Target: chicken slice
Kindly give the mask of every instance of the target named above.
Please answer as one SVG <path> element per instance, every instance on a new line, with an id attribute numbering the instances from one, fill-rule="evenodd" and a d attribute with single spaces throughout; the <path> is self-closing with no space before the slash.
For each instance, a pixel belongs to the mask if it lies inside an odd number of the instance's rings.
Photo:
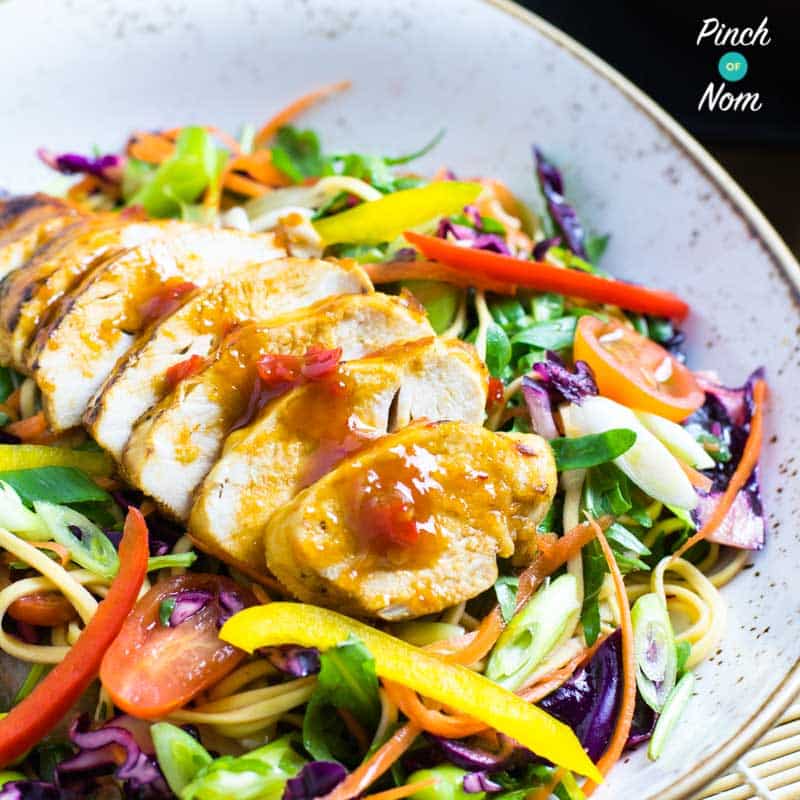
<path id="1" fill-rule="evenodd" d="M 256 380 L 258 359 L 269 354 L 302 355 L 311 347 L 342 348 L 342 359 L 356 358 L 393 342 L 419 338 L 433 333 L 424 311 L 402 299 L 376 293 L 332 298 L 266 322 L 246 324 L 229 336 L 212 357 L 211 363 L 199 373 L 180 382 L 175 390 L 138 420 L 123 454 L 122 467 L 130 482 L 152 497 L 170 514 L 181 520 L 188 518 L 193 493 L 219 456 L 226 436 L 232 429 L 245 426 L 269 397 L 271 390 L 264 391 Z"/>
<path id="2" fill-rule="evenodd" d="M 15 196 L 0 202 L 0 279 L 21 266 L 32 256 L 36 249 L 66 226 L 78 220 L 83 214 L 63 200 L 40 193 L 29 195 Z"/>
<path id="3" fill-rule="evenodd" d="M 25 264 L 7 276 L 0 287 L 0 363 L 12 363 L 17 369 L 26 370 L 27 348 L 38 328 L 45 320 L 49 309 L 66 293 L 71 290 L 84 274 L 103 259 L 156 238 L 163 237 L 187 228 L 185 224 L 170 220 L 144 222 L 125 219 L 118 214 L 97 214 L 83 219 L 67 227 L 41 247 Z"/>
<path id="4" fill-rule="evenodd" d="M 172 389 L 166 373 L 169 368 L 192 357 L 205 357 L 217 347 L 223 337 L 237 324 L 251 320 L 266 320 L 298 309 L 330 296 L 372 292 L 372 286 L 364 271 L 353 262 L 343 262 L 297 259 L 279 259 L 249 267 L 197 294 L 142 336 L 120 361 L 93 399 L 84 417 L 84 422 L 98 443 L 119 460 L 137 420 Z"/>
<path id="5" fill-rule="evenodd" d="M 511 557 L 517 547 L 530 552 L 537 528 L 553 500 L 557 477 L 553 454 L 546 441 L 534 434 L 508 435 L 463 422 L 440 422 L 412 426 L 384 437 L 345 461 L 273 514 L 265 529 L 266 561 L 276 578 L 302 601 L 333 607 L 344 613 L 395 620 L 435 613 L 472 597 L 492 586 L 498 575 L 496 557 Z"/>
<path id="6" fill-rule="evenodd" d="M 149 311 L 165 302 L 169 308 L 169 295 L 187 288 L 208 286 L 249 265 L 285 255 L 270 235 L 245 234 L 239 231 L 187 225 L 177 235 L 133 248 L 103 263 L 86 275 L 77 287 L 58 304 L 47 324 L 39 329 L 29 353 L 29 368 L 42 393 L 44 409 L 52 429 L 59 431 L 78 425 L 92 397 L 113 369 L 117 361 L 134 343 L 138 334 L 153 321 Z"/>
<path id="7" fill-rule="evenodd" d="M 326 380 L 302 385 L 270 403 L 252 424 L 229 435 L 222 454 L 197 491 L 189 521 L 189 531 L 216 553 L 256 569 L 263 569 L 263 530 L 272 513 L 348 455 L 362 448 L 377 438 L 423 417 L 429 420 L 454 419 L 479 424 L 483 421 L 487 387 L 486 370 L 473 349 L 460 341 L 429 338 L 390 346 L 366 357 L 344 363 Z"/>

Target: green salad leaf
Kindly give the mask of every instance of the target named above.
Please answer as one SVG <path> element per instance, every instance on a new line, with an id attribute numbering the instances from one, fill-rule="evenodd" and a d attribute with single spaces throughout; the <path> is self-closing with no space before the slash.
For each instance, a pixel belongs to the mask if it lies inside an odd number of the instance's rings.
<path id="1" fill-rule="evenodd" d="M 594 467 L 611 461 L 631 448 L 636 440 L 636 432 L 625 428 L 619 428 L 597 434 L 593 434 L 572 438 L 554 438 L 550 443 L 555 456 L 557 468 L 561 471 Z"/>

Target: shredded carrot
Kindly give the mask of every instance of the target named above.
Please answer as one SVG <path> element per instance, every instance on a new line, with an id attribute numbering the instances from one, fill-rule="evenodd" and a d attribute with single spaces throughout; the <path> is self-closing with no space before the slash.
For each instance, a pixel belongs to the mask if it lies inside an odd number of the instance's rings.
<path id="1" fill-rule="evenodd" d="M 708 492 L 712 487 L 713 483 L 712 479 L 687 464 L 680 459 L 676 459 L 679 465 L 689 480 L 692 486 L 704 492 Z"/>
<path id="2" fill-rule="evenodd" d="M 391 701 L 416 725 L 421 729 L 433 734 L 447 738 L 461 738 L 472 735 L 486 729 L 487 725 L 482 722 L 463 715 L 455 714 L 451 715 L 427 707 L 413 690 L 398 683 L 383 679 L 384 688 Z"/>
<path id="3" fill-rule="evenodd" d="M 291 184 L 291 179 L 287 176 L 272 163 L 272 158 L 270 150 L 260 149 L 249 155 L 238 156 L 229 162 L 228 169 L 235 172 L 244 172 L 258 182 L 267 186 L 286 186 Z"/>
<path id="4" fill-rule="evenodd" d="M 115 478 L 104 476 L 96 476 L 91 480 L 100 488 L 110 492 L 122 488 L 122 484 L 120 480 Z"/>
<path id="5" fill-rule="evenodd" d="M 222 177 L 222 185 L 226 188 L 236 193 L 252 197 L 258 197 L 268 191 L 267 187 L 256 181 L 239 174 L 231 172 L 226 172 Z"/>
<path id="6" fill-rule="evenodd" d="M 93 175 L 87 175 L 70 187 L 66 194 L 68 199 L 73 202 L 80 204 L 93 192 L 101 186 L 101 180 Z"/>
<path id="7" fill-rule="evenodd" d="M 629 737 L 636 699 L 636 684 L 633 633 L 630 608 L 622 576 L 613 553 L 603 531 L 593 519 L 590 523 L 595 529 L 595 533 L 612 576 L 621 620 L 622 638 L 622 662 L 623 684 L 622 696 L 615 729 L 608 747 L 596 764 L 602 775 L 607 775 L 621 755 Z M 597 785 L 591 781 L 587 781 L 583 788 L 584 796 L 590 797 Z"/>
<path id="8" fill-rule="evenodd" d="M 559 768 L 554 770 L 549 781 L 532 793 L 528 795 L 527 800 L 548 800 L 561 782 L 566 772 L 565 768 Z"/>
<path id="9" fill-rule="evenodd" d="M 31 442 L 38 439 L 47 432 L 48 427 L 44 412 L 40 411 L 32 416 L 7 424 L 4 430 L 9 433 L 20 438 L 24 442 Z"/>
<path id="10" fill-rule="evenodd" d="M 127 150 L 128 155 L 139 160 L 154 164 L 161 164 L 173 155 L 174 149 L 174 144 L 165 134 L 141 132 L 135 134 L 128 143 Z"/>
<path id="11" fill-rule="evenodd" d="M 361 795 L 365 790 L 388 770 L 411 746 L 421 731 L 414 723 L 407 723 L 396 731 L 389 739 L 357 768 L 346 777 L 344 781 L 337 786 L 320 800 L 350 800 Z"/>
<path id="12" fill-rule="evenodd" d="M 337 713 L 344 723 L 348 731 L 354 738 L 357 742 L 362 752 L 366 752 L 369 748 L 370 740 L 366 732 L 363 727 L 351 712 L 345 708 L 337 708 Z"/>
<path id="13" fill-rule="evenodd" d="M 753 411 L 750 423 L 750 431 L 739 463 L 725 491 L 713 512 L 702 528 L 686 541 L 673 556 L 673 560 L 682 556 L 686 551 L 699 542 L 704 540 L 716 530 L 726 517 L 738 493 L 744 486 L 758 463 L 763 439 L 763 410 L 767 387 L 764 379 L 758 379 L 753 388 Z"/>
<path id="14" fill-rule="evenodd" d="M 241 148 L 239 142 L 232 136 L 225 131 L 213 125 L 202 125 L 201 127 L 209 133 L 216 137 L 232 154 L 237 156 L 241 154 Z M 160 136 L 168 139 L 172 141 L 176 140 L 182 131 L 184 127 L 176 127 L 160 132 Z"/>
<path id="15" fill-rule="evenodd" d="M 56 542 L 32 542 L 34 547 L 41 550 L 48 550 L 55 553 L 58 557 L 62 567 L 66 567 L 70 563 L 71 557 L 69 552 L 65 546 Z"/>
<path id="16" fill-rule="evenodd" d="M 348 80 L 324 86 L 301 97 L 291 103 L 265 123 L 255 136 L 255 146 L 265 145 L 277 132 L 280 128 L 286 125 L 299 115 L 318 102 L 335 93 L 349 88 L 352 83 Z"/>
<path id="17" fill-rule="evenodd" d="M 435 785 L 440 780 L 436 777 L 433 777 L 374 794 L 368 795 L 364 800 L 399 800 L 410 796 L 417 792 Z"/>
<path id="18" fill-rule="evenodd" d="M 6 399 L 4 403 L 0 403 L 0 411 L 4 413 L 13 420 L 18 419 L 20 414 L 20 389 L 16 388 Z"/>
<path id="19" fill-rule="evenodd" d="M 530 703 L 536 703 L 557 689 L 570 679 L 580 665 L 589 659 L 589 647 L 576 656 L 565 665 L 542 676 L 534 683 L 519 690 L 517 694 Z"/>

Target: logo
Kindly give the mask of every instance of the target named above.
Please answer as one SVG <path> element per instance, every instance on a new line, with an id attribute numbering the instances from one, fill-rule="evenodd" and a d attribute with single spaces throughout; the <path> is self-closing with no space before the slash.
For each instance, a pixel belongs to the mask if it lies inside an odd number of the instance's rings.
<path id="1" fill-rule="evenodd" d="M 740 49 L 725 51 L 717 60 L 717 72 L 723 82 L 710 81 L 702 94 L 698 104 L 698 111 L 759 111 L 763 106 L 759 92 L 755 91 L 744 91 L 734 92 L 732 85 L 748 76 L 749 66 L 748 58 L 742 53 L 740 48 L 767 47 L 772 41 L 768 26 L 768 17 L 765 16 L 757 26 L 740 28 L 727 25 L 716 17 L 704 18 L 696 42 L 697 47 L 710 43 L 715 47 L 735 47 Z"/>

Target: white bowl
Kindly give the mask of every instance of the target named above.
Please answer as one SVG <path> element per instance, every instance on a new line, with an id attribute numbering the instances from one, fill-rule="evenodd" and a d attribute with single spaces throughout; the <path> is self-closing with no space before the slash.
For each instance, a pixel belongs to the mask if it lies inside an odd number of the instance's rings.
<path id="1" fill-rule="evenodd" d="M 771 226 L 718 164 L 656 105 L 605 64 L 541 20 L 508 3 L 477 0 L 225 0 L 130 0 L 53 2 L 49 0 L 12 0 L 0 4 L 0 51 L 3 60 L 0 186 L 22 191 L 46 186 L 50 178 L 32 155 L 37 146 L 86 151 L 91 144 L 117 149 L 129 131 L 196 122 L 212 122 L 234 129 L 243 121 L 257 122 L 308 89 L 349 76 L 354 89 L 314 110 L 301 121 L 319 129 L 328 148 L 398 154 L 418 147 L 443 125 L 448 131 L 444 144 L 421 165 L 430 169 L 445 163 L 462 175 L 490 174 L 504 179 L 525 199 L 535 196 L 529 146 L 535 141 L 564 169 L 568 192 L 591 229 L 613 235 L 603 266 L 617 275 L 677 291 L 694 305 L 687 328 L 692 366 L 718 369 L 727 383 L 740 384 L 755 365 L 765 364 L 772 389 L 762 470 L 770 530 L 766 548 L 724 592 L 730 610 L 727 634 L 718 654 L 698 671 L 697 695 L 660 761 L 650 765 L 640 751 L 625 758 L 599 797 L 672 799 L 688 796 L 752 744 L 800 688 L 798 612 L 798 560 L 800 433 L 796 291 L 800 268 Z"/>

